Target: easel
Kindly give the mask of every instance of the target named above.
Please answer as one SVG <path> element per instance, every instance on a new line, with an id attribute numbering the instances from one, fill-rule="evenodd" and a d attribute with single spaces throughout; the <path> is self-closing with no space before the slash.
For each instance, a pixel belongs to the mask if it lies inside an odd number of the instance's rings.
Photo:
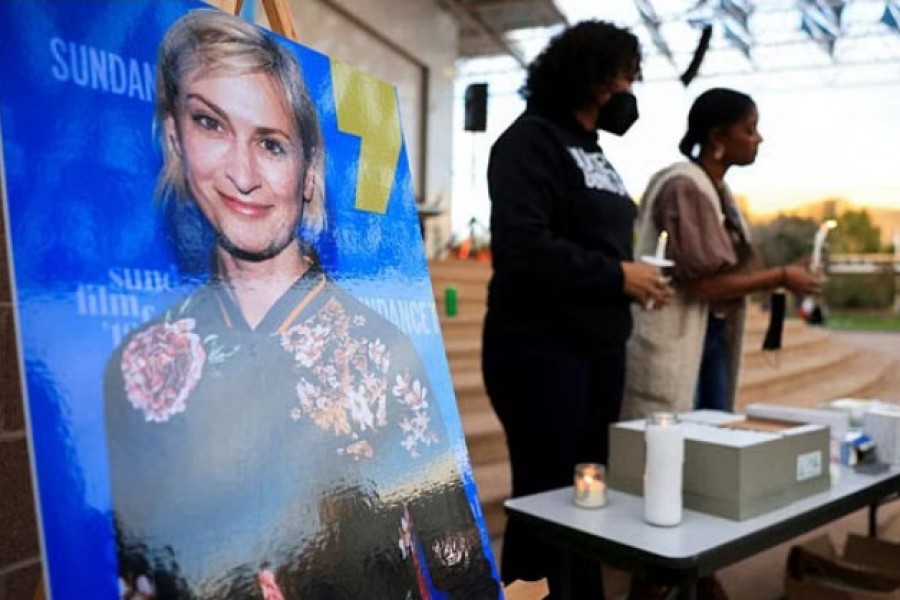
<path id="1" fill-rule="evenodd" d="M 286 0 L 260 0 L 268 19 L 270 28 L 274 32 L 294 41 L 298 41 L 297 35 L 297 31 L 291 10 Z M 205 0 L 210 4 L 219 8 L 223 11 L 232 14 L 239 14 L 245 0 Z"/>
<path id="2" fill-rule="evenodd" d="M 297 42 L 297 31 L 292 11 L 286 0 L 260 0 L 267 16 L 271 31 Z M 244 0 L 204 0 L 208 3 L 227 13 L 237 15 L 243 6 Z M 46 600 L 46 596 L 43 577 L 39 581 L 32 600 Z"/>
<path id="3" fill-rule="evenodd" d="M 296 25 L 289 5 L 287 4 L 288 0 L 261 0 L 271 30 L 293 41 L 298 41 Z M 505 595 L 508 600 L 536 600 L 543 597 L 548 591 L 546 580 L 535 582 L 516 581 L 505 589 Z M 243 6 L 244 0 L 204 0 L 208 3 L 227 13 L 237 15 Z M 43 576 L 38 583 L 33 600 L 46 600 Z"/>

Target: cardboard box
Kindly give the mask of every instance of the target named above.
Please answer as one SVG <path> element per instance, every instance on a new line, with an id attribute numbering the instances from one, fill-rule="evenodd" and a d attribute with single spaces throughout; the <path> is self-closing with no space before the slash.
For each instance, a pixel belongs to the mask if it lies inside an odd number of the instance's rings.
<path id="1" fill-rule="evenodd" d="M 697 411 L 681 415 L 685 438 L 685 457 L 683 487 L 683 501 L 686 508 L 738 520 L 751 518 L 788 504 L 797 499 L 826 490 L 830 487 L 829 460 L 829 430 L 825 426 L 813 424 L 804 425 L 746 418 L 740 415 L 715 411 Z M 644 439 L 645 420 L 641 419 L 611 425 L 608 482 L 611 488 L 642 496 L 645 454 Z"/>
<path id="2" fill-rule="evenodd" d="M 832 438 L 839 441 L 844 440 L 846 434 L 851 430 L 849 413 L 844 411 L 822 408 L 809 408 L 763 403 L 750 403 L 743 408 L 747 417 L 779 420 L 788 422 L 803 423 L 816 423 L 829 426 Z"/>
<path id="3" fill-rule="evenodd" d="M 826 534 L 791 549 L 785 576 L 785 595 L 787 600 L 900 600 L 900 544 L 877 539 L 850 534 L 845 545 L 843 556 L 839 556 Z"/>

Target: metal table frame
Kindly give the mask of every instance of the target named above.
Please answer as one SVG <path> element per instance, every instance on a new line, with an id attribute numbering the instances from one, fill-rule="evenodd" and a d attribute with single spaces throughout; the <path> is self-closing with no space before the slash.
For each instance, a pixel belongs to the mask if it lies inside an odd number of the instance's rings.
<path id="1" fill-rule="evenodd" d="M 599 509 L 578 508 L 572 504 L 572 488 L 568 487 L 505 501 L 508 518 L 530 523 L 542 537 L 563 550 L 563 599 L 572 598 L 568 579 L 572 553 L 594 558 L 609 565 L 643 575 L 655 581 L 679 587 L 679 598 L 692 599 L 696 597 L 696 583 L 699 578 L 863 508 L 869 508 L 869 534 L 875 536 L 878 506 L 900 495 L 900 467 L 895 466 L 886 472 L 873 475 L 861 474 L 842 466 L 839 483 L 827 491 L 802 499 L 760 516 L 742 521 L 729 520 L 686 509 L 681 525 L 670 528 L 654 527 L 643 522 L 643 498 L 610 490 L 607 505 Z"/>

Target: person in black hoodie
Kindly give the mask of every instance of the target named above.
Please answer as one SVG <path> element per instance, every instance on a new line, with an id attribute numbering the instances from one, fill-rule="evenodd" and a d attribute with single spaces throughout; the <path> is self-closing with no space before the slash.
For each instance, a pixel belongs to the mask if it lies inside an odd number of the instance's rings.
<path id="1" fill-rule="evenodd" d="M 554 38 L 530 65 L 522 94 L 528 105 L 523 114 L 501 135 L 492 148 L 488 170 L 493 264 L 483 338 L 483 374 L 488 396 L 505 430 L 512 469 L 512 496 L 517 497 L 571 484 L 576 462 L 606 463 L 608 425 L 617 419 L 622 398 L 625 366 L 625 346 L 632 328 L 631 301 L 658 307 L 668 301 L 672 292 L 656 268 L 632 262 L 633 229 L 637 210 L 621 179 L 597 143 L 598 128 L 622 136 L 639 116 L 631 85 L 640 74 L 640 47 L 634 34 L 606 22 L 586 21 L 568 28 Z M 501 562 L 502 581 L 548 579 L 552 599 L 560 594 L 559 554 L 519 523 L 510 521 L 505 532 Z M 572 596 L 580 599 L 603 598 L 602 572 L 598 563 L 576 560 L 573 565 Z"/>

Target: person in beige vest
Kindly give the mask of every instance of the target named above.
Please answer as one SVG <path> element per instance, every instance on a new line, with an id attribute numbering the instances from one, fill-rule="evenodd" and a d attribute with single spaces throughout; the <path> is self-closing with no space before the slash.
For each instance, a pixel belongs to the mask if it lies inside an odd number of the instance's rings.
<path id="1" fill-rule="evenodd" d="M 622 418 L 641 418 L 655 411 L 686 411 L 696 408 L 733 409 L 746 302 L 748 294 L 783 287 L 797 294 L 811 294 L 820 288 L 820 280 L 801 263 L 764 269 L 750 242 L 749 229 L 724 179 L 729 167 L 752 165 L 762 138 L 757 128 L 759 116 L 755 102 L 744 93 L 716 87 L 701 94 L 690 108 L 687 131 L 678 147 L 688 160 L 669 166 L 652 177 L 641 201 L 637 227 L 637 256 L 653 253 L 661 230 L 669 233 L 665 256 L 676 263 L 671 272 L 676 297 L 659 311 L 634 310 L 634 330 L 628 344 L 626 386 Z"/>
<path id="2" fill-rule="evenodd" d="M 694 102 L 688 114 L 688 128 L 678 148 L 688 160 L 664 168 L 652 177 L 640 203 L 635 256 L 654 254 L 660 232 L 667 231 L 666 258 L 675 262 L 670 273 L 675 294 L 670 303 L 656 311 L 633 310 L 634 329 L 627 346 L 626 380 L 622 419 L 643 418 L 656 411 L 688 411 L 698 407 L 731 411 L 735 401 L 747 294 L 783 287 L 799 295 L 817 292 L 821 282 L 801 263 L 764 269 L 750 243 L 749 229 L 724 179 L 729 167 L 752 165 L 763 138 L 757 128 L 759 116 L 755 102 L 748 95 L 730 89 L 716 88 L 702 93 Z M 698 587 L 699 598 L 725 598 L 724 592 L 714 577 L 703 578 Z M 655 598 L 653 587 L 638 579 L 634 580 L 630 598 Z"/>

